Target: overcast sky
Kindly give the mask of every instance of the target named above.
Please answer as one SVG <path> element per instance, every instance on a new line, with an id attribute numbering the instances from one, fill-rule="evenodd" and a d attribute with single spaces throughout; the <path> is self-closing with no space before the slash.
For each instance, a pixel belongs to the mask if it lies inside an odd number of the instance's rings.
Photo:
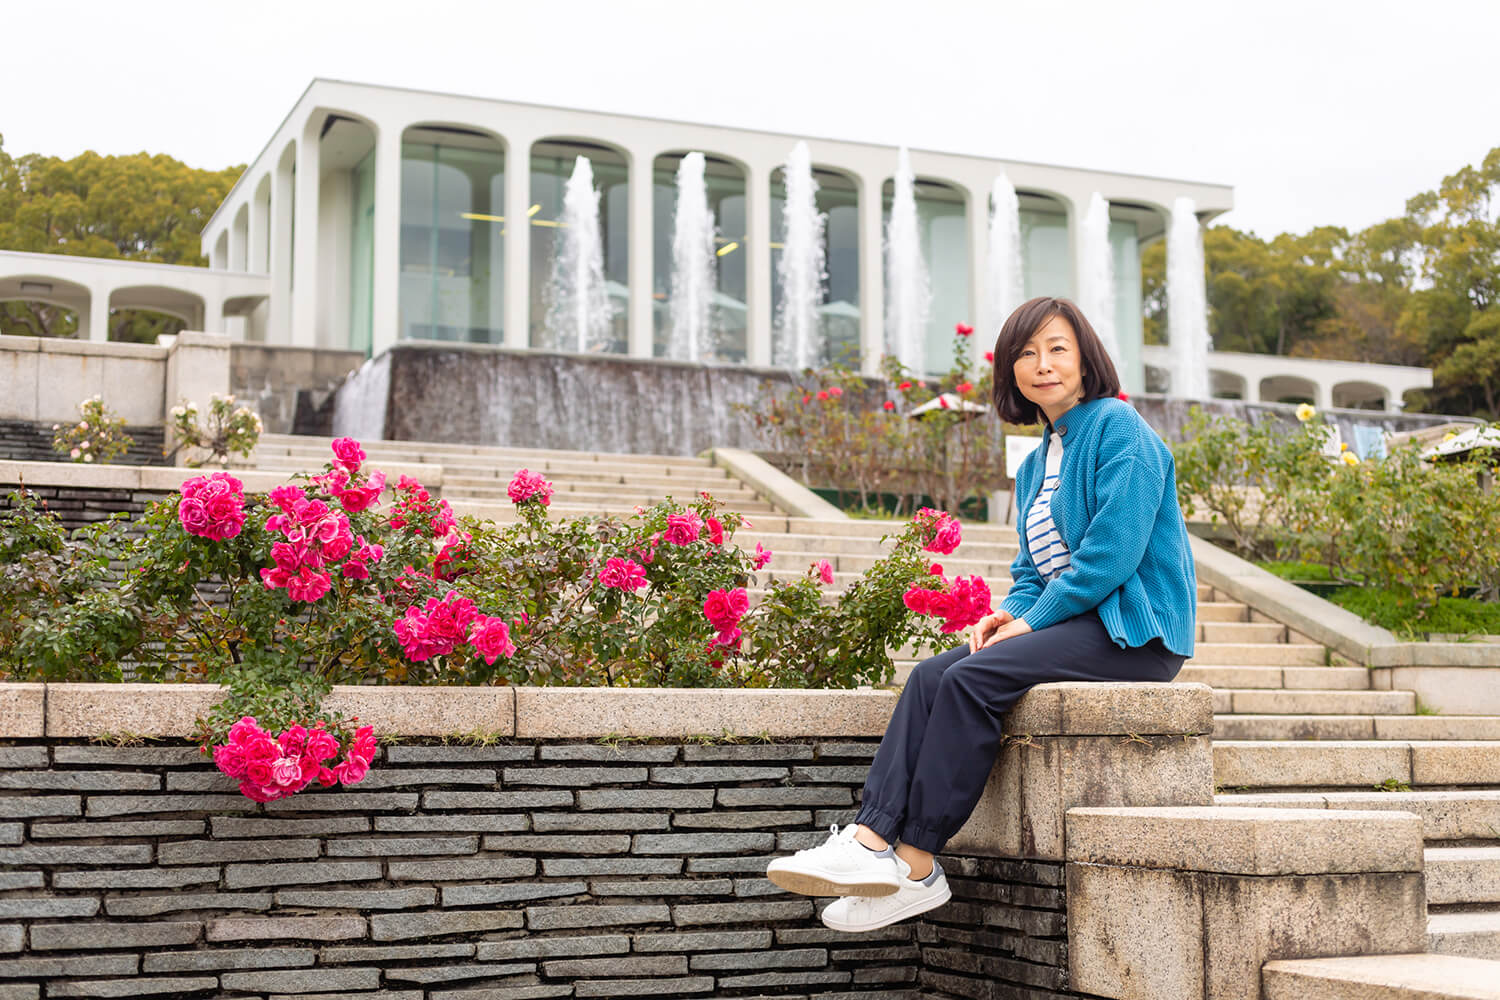
<path id="1" fill-rule="evenodd" d="M 251 161 L 314 76 L 327 78 L 1230 184 L 1238 207 L 1221 221 L 1267 236 L 1328 223 L 1358 228 L 1402 212 L 1405 200 L 1500 144 L 1500 0 L 906 0 L 495 0 L 491 2 L 344 0 L 66 2 L 6 3 L 0 16 L 6 40 L 0 67 L 0 130 L 7 153 L 166 152 L 195 166 L 218 167 Z"/>

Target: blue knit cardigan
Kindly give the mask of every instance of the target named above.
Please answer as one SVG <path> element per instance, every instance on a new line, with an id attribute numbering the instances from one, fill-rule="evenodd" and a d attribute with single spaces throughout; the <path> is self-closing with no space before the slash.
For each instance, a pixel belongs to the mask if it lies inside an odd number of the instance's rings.
<path id="1" fill-rule="evenodd" d="M 1055 431 L 1065 442 L 1058 488 L 1052 498 L 1051 512 L 1059 534 L 1071 553 L 1071 565 L 1050 581 L 1043 581 L 1030 554 L 1024 529 L 1020 533 L 1020 552 L 1011 566 L 1013 585 L 1000 607 L 1037 630 L 1096 609 L 1110 636 L 1122 647 L 1136 647 L 1158 637 L 1170 651 L 1190 658 L 1196 633 L 1196 578 L 1185 523 L 1177 500 L 1173 457 L 1160 438 L 1128 403 L 1112 397 L 1078 404 L 1057 420 Z M 1016 474 L 1017 507 L 1022 527 L 1044 477 L 1043 457 L 1051 430 L 1044 425 L 1043 444 L 1024 460 Z"/>

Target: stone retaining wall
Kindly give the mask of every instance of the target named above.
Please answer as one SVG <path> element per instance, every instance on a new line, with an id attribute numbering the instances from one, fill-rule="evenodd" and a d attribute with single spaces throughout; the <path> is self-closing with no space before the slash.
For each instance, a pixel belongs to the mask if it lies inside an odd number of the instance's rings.
<path id="1" fill-rule="evenodd" d="M 0 419 L 0 460 L 43 462 L 61 462 L 67 460 L 51 448 L 53 432 L 51 423 L 11 419 Z M 163 452 L 165 432 L 161 425 L 129 425 L 124 430 L 134 440 L 127 452 L 111 460 L 111 464 L 136 465 L 165 465 L 169 463 Z"/>
<path id="2" fill-rule="evenodd" d="M 265 806 L 247 800 L 194 748 L 175 742 L 117 748 L 61 740 L 12 742 L 0 751 L 0 932 L 0 997 L 121 996 L 381 996 L 407 1000 L 490 1000 L 567 996 L 988 997 L 1047 999 L 1068 996 L 1063 864 L 973 857 L 946 857 L 956 900 L 929 919 L 854 938 L 826 930 L 817 920 L 814 901 L 780 892 L 761 876 L 768 856 L 821 842 L 827 825 L 851 820 L 876 741 L 809 739 L 773 742 L 507 742 L 486 746 L 389 744 L 364 781 L 350 789 L 314 790 Z"/>

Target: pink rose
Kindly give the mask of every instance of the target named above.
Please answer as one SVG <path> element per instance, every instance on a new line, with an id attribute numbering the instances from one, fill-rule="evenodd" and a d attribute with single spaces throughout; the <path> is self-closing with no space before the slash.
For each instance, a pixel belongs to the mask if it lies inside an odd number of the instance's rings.
<path id="1" fill-rule="evenodd" d="M 612 558 L 607 561 L 605 569 L 600 571 L 598 578 L 604 586 L 629 591 L 634 591 L 646 585 L 645 568 L 631 560 L 619 558 Z"/>
<path id="2" fill-rule="evenodd" d="M 540 473 L 534 473 L 522 467 L 514 476 L 508 487 L 508 496 L 513 503 L 520 504 L 536 498 L 544 507 L 550 504 L 550 498 L 554 491 L 553 484 L 545 479 Z"/>
<path id="3" fill-rule="evenodd" d="M 236 745 L 242 745 L 249 742 L 255 738 L 264 735 L 255 718 L 250 716 L 244 716 L 230 727 L 229 734 L 230 743 Z"/>
<path id="4" fill-rule="evenodd" d="M 956 519 L 947 518 L 940 525 L 933 539 L 925 548 L 930 551 L 940 554 L 951 554 L 961 543 L 962 536 L 961 525 Z"/>
<path id="5" fill-rule="evenodd" d="M 257 759 L 249 762 L 246 768 L 245 776 L 250 781 L 259 785 L 270 785 L 273 781 L 273 772 L 272 765 L 269 761 L 262 759 Z"/>
<path id="6" fill-rule="evenodd" d="M 270 500 L 284 513 L 290 513 L 296 501 L 306 499 L 306 495 L 302 488 L 292 485 L 284 485 L 272 489 L 269 495 Z M 274 530 L 272 524 L 268 521 L 267 528 Z"/>
<path id="7" fill-rule="evenodd" d="M 366 458 L 365 452 L 357 441 L 351 438 L 346 437 L 333 440 L 331 446 L 335 457 L 333 465 L 351 472 L 357 471 Z"/>
<path id="8" fill-rule="evenodd" d="M 277 785 L 284 787 L 292 785 L 300 781 L 301 777 L 301 767 L 297 757 L 283 756 L 270 765 L 272 778 Z"/>
<path id="9" fill-rule="evenodd" d="M 191 534 L 202 536 L 209 530 L 213 522 L 203 503 L 194 497 L 185 497 L 180 503 L 178 509 L 178 517 L 185 530 Z"/>
<path id="10" fill-rule="evenodd" d="M 331 576 L 326 573 L 319 573 L 305 567 L 295 576 L 289 577 L 286 584 L 287 594 L 292 600 L 309 602 L 315 602 L 324 596 L 331 587 Z"/>
<path id="11" fill-rule="evenodd" d="M 262 732 L 244 745 L 244 750 L 247 760 L 251 762 L 273 760 L 280 755 L 280 747 L 268 736 Z"/>
<path id="12" fill-rule="evenodd" d="M 239 788 L 242 794 L 256 802 L 268 802 L 280 797 L 279 793 L 267 791 L 261 786 L 251 781 L 242 781 Z"/>
<path id="13" fill-rule="evenodd" d="M 245 753 L 240 747 L 232 744 L 215 747 L 214 760 L 220 771 L 229 777 L 237 779 L 242 778 L 245 774 L 247 763 Z"/>
<path id="14" fill-rule="evenodd" d="M 718 546 L 723 544 L 724 540 L 724 531 L 721 523 L 717 518 L 709 517 L 705 522 L 707 527 L 711 544 Z"/>
<path id="15" fill-rule="evenodd" d="M 333 770 L 323 766 L 318 772 L 317 776 L 317 780 L 320 786 L 325 787 L 330 787 L 338 782 L 337 776 Z"/>
<path id="16" fill-rule="evenodd" d="M 337 756 L 339 749 L 338 739 L 324 729 L 314 729 L 308 734 L 305 753 L 321 761 Z"/>
<path id="17" fill-rule="evenodd" d="M 830 562 L 826 560 L 821 560 L 816 564 L 818 573 L 823 583 L 831 585 L 834 581 L 834 572 Z"/>
<path id="18" fill-rule="evenodd" d="M 508 624 L 502 619 L 497 617 L 476 618 L 471 627 L 469 641 L 479 655 L 489 664 L 493 664 L 498 657 L 503 655 L 508 658 L 514 655 L 516 648 L 510 640 Z"/>
<path id="19" fill-rule="evenodd" d="M 754 569 L 759 570 L 769 563 L 773 555 L 772 550 L 765 549 L 761 543 L 757 542 L 753 563 Z"/>
<path id="20" fill-rule="evenodd" d="M 300 756 L 304 749 L 307 737 L 307 730 L 299 724 L 293 724 L 276 739 L 284 754 L 295 756 Z"/>
<path id="21" fill-rule="evenodd" d="M 697 541 L 703 530 L 703 521 L 696 512 L 690 511 L 683 514 L 675 514 L 667 516 L 668 527 L 663 537 L 668 543 L 681 546 Z"/>

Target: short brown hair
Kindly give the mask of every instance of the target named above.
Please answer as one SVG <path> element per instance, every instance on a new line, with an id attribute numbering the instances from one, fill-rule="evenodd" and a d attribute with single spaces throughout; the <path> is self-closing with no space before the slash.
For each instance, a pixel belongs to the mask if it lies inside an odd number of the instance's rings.
<path id="1" fill-rule="evenodd" d="M 1070 300 L 1053 297 L 1036 297 L 1022 304 L 1005 320 L 994 349 L 993 401 L 997 415 L 1008 424 L 1028 425 L 1040 422 L 1044 418 L 1040 408 L 1024 396 L 1015 382 L 1014 366 L 1025 344 L 1053 317 L 1061 316 L 1073 327 L 1083 363 L 1083 401 L 1118 396 L 1121 390 L 1118 374 L 1101 340 L 1078 306 Z"/>

